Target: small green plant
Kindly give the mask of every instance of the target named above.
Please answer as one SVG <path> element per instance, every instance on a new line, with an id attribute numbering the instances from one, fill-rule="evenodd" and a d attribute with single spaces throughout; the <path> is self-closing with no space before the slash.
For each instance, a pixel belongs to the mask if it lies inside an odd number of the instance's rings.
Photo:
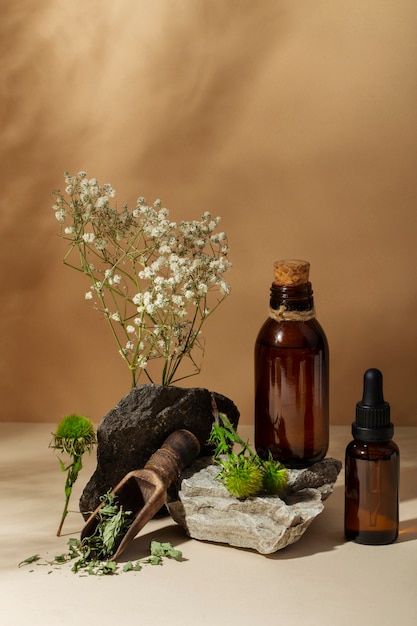
<path id="1" fill-rule="evenodd" d="M 287 469 L 279 462 L 274 460 L 270 453 L 268 460 L 263 460 L 250 448 L 249 443 L 242 440 L 225 414 L 217 413 L 212 428 L 208 443 L 216 446 L 213 459 L 222 467 L 218 477 L 232 495 L 238 498 L 246 498 L 252 496 L 261 491 L 274 494 L 281 492 L 287 484 Z M 237 454 L 233 449 L 236 445 L 240 446 L 240 450 Z"/>
<path id="2" fill-rule="evenodd" d="M 68 508 L 73 486 L 77 479 L 79 473 L 82 468 L 82 458 L 85 451 L 90 453 L 96 443 L 96 437 L 94 427 L 90 420 L 83 416 L 75 414 L 70 414 L 62 419 L 58 426 L 51 442 L 50 447 L 70 456 L 71 462 L 68 464 L 64 463 L 61 458 L 57 457 L 62 471 L 67 473 L 67 475 L 64 489 L 65 493 L 65 503 L 60 523 L 57 532 L 57 536 L 61 535 L 63 525 L 68 512 Z"/>
<path id="3" fill-rule="evenodd" d="M 270 493 L 275 494 L 280 493 L 287 485 L 288 474 L 286 468 L 280 463 L 274 460 L 270 452 L 267 460 L 262 461 L 263 485 L 264 490 Z"/>

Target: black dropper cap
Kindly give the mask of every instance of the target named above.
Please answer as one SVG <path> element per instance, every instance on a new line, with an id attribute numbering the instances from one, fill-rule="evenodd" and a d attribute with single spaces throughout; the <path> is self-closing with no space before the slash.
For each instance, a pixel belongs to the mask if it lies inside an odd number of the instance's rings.
<path id="1" fill-rule="evenodd" d="M 390 405 L 384 401 L 383 392 L 383 377 L 381 371 L 375 368 L 371 368 L 366 371 L 364 375 L 363 398 L 356 406 L 356 420 L 352 425 L 352 433 L 354 438 L 369 442 L 372 441 L 386 441 L 392 438 L 394 431 L 394 427 L 390 420 Z"/>

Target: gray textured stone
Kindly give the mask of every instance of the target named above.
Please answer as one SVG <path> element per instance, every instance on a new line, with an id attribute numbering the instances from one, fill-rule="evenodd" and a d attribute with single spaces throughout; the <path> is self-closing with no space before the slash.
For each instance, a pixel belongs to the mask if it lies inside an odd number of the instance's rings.
<path id="1" fill-rule="evenodd" d="M 86 518 L 88 512 L 94 510 L 99 503 L 99 497 L 112 488 L 130 471 L 142 468 L 153 454 L 173 431 L 184 428 L 190 431 L 198 438 L 201 448 L 201 455 L 209 455 L 212 451 L 207 445 L 213 421 L 212 394 L 219 411 L 225 413 L 236 427 L 239 419 L 239 411 L 231 400 L 219 394 L 203 388 L 193 388 L 167 387 L 149 384 L 136 387 L 119 402 L 101 421 L 97 430 L 97 468 L 84 490 L 80 500 L 80 510 Z"/>
<path id="2" fill-rule="evenodd" d="M 273 495 L 258 496 L 242 500 L 233 497 L 216 477 L 220 470 L 217 465 L 212 465 L 210 459 L 200 459 L 189 467 L 182 475 L 178 498 L 167 505 L 174 520 L 184 528 L 190 537 L 201 540 L 223 543 L 238 547 L 253 549 L 263 554 L 270 554 L 295 542 L 302 536 L 312 522 L 324 509 L 323 501 L 332 493 L 335 482 L 342 466 L 340 461 L 328 458 L 305 470 L 289 470 L 289 481 L 285 492 L 279 496 Z"/>

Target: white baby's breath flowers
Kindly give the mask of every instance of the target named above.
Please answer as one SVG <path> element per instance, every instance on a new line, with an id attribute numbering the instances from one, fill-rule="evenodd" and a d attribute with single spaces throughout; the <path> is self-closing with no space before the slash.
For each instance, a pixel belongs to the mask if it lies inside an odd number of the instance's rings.
<path id="1" fill-rule="evenodd" d="M 59 208 L 55 213 L 55 216 L 58 222 L 60 223 L 64 223 L 66 218 L 66 211 L 63 209 Z"/>
<path id="2" fill-rule="evenodd" d="M 91 286 L 84 296 L 86 300 L 90 300 L 108 322 L 120 353 L 130 369 L 132 386 L 136 385 L 142 373 L 153 383 L 148 364 L 152 359 L 162 359 L 161 383 L 167 385 L 199 372 L 202 360 L 195 357 L 195 353 L 204 354 L 204 344 L 201 332 L 203 324 L 230 292 L 230 286 L 223 275 L 232 267 L 227 257 L 228 252 L 227 235 L 223 232 L 215 232 L 221 219 L 205 211 L 200 220 L 176 222 L 170 220 L 168 211 L 158 199 L 149 206 L 143 197 L 139 197 L 133 212 L 125 204 L 120 211 L 110 205 L 116 193 L 110 184 L 100 186 L 96 178 L 88 178 L 86 172 L 82 171 L 75 176 L 65 173 L 65 195 L 58 190 L 53 208 L 56 218 L 61 225 L 61 234 L 70 244 L 64 259 L 65 263 L 88 276 Z M 185 356 L 191 365 L 191 372 L 179 374 L 178 369 Z"/>

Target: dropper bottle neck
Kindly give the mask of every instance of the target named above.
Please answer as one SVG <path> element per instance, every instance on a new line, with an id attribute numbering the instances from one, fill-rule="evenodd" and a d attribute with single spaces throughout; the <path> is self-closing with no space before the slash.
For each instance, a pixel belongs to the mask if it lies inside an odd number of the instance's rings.
<path id="1" fill-rule="evenodd" d="M 393 435 L 394 429 L 390 419 L 390 404 L 384 400 L 383 391 L 383 380 L 382 373 L 377 368 L 371 368 L 366 371 L 364 375 L 363 390 L 363 396 L 361 401 L 356 404 L 356 419 L 352 426 L 352 433 L 355 439 L 371 442 L 372 441 L 387 441 L 391 439 Z"/>

